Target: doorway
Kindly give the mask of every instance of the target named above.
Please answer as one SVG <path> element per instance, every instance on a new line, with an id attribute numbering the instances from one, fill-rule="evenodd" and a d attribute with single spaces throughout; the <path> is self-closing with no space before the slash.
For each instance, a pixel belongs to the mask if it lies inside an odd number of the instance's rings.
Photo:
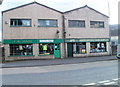
<path id="1" fill-rule="evenodd" d="M 73 44 L 72 43 L 68 43 L 67 46 L 68 53 L 68 57 L 73 57 Z"/>

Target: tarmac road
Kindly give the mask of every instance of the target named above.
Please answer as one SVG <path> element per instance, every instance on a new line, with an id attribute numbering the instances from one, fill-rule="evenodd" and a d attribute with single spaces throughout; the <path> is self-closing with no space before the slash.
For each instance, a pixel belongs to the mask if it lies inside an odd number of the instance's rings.
<path id="1" fill-rule="evenodd" d="M 21 67 L 7 68 L 3 68 L 2 73 L 3 71 L 3 85 L 118 85 L 118 60 L 112 60 L 110 61 L 89 62 L 85 63 L 69 64 L 55 65 L 45 66 L 27 67 Z"/>

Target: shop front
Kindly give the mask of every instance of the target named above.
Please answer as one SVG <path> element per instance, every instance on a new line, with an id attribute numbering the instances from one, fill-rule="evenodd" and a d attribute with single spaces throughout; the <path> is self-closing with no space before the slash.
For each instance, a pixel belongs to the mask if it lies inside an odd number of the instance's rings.
<path id="1" fill-rule="evenodd" d="M 26 59 L 33 58 L 31 59 L 38 58 L 61 58 L 61 50 L 63 49 L 61 45 L 62 45 L 63 41 L 62 39 L 17 39 L 15 40 L 4 40 L 4 46 L 6 50 L 4 51 L 6 52 L 5 57 L 8 59 L 13 59 L 11 58 L 15 59 L 15 56 L 17 59 L 21 58 L 19 59 L 23 58 L 21 59 L 28 58 Z"/>
<path id="2" fill-rule="evenodd" d="M 99 39 L 66 39 L 65 43 L 66 42 L 67 50 L 66 54 L 67 52 L 67 57 L 73 57 L 88 56 L 94 56 L 109 55 L 110 53 L 110 45 L 109 40 L 110 42 L 109 38 L 103 38 Z"/>

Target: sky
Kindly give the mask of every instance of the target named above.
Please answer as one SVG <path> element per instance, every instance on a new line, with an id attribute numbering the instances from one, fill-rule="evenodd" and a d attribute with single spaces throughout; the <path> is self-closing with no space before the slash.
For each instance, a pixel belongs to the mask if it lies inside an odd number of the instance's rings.
<path id="1" fill-rule="evenodd" d="M 118 3 L 120 0 L 4 0 L 2 4 L 1 6 L 0 4 L 0 12 L 11 8 L 19 6 L 25 4 L 35 1 L 39 3 L 43 4 L 49 7 L 53 8 L 62 12 L 63 12 L 73 9 L 87 5 L 92 8 L 110 17 L 109 20 L 109 24 L 118 24 Z M 1 13 L 0 16 L 0 41 L 1 39 L 1 21 L 2 23 L 1 18 Z"/>

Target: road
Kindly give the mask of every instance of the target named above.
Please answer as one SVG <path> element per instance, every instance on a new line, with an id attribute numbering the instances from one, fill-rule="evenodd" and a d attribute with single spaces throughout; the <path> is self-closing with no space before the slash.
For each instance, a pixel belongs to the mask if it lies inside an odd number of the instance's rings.
<path id="1" fill-rule="evenodd" d="M 2 79 L 3 85 L 118 85 L 118 60 L 113 60 L 109 61 L 103 61 L 95 62 L 83 63 L 59 65 L 43 66 L 29 67 L 25 67 L 7 68 L 3 68 L 2 71 L 3 74 L 1 75 L 3 76 Z"/>

